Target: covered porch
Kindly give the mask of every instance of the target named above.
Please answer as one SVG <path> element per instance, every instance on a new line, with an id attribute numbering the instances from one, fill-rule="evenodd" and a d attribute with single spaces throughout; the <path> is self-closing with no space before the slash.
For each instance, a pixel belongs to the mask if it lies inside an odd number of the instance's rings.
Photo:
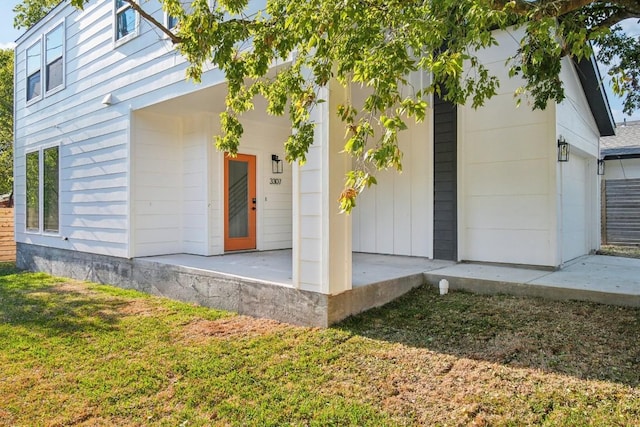
<path id="1" fill-rule="evenodd" d="M 352 253 L 352 288 L 341 293 L 329 295 L 294 287 L 292 257 L 292 250 L 273 250 L 206 256 L 179 254 L 135 258 L 133 262 L 138 282 L 146 291 L 215 308 L 229 310 L 254 316 L 271 318 L 299 325 L 327 326 L 349 316 L 387 303 L 416 287 L 425 284 L 425 273 L 454 265 L 454 262 L 417 257 L 360 253 Z"/>
<path id="2" fill-rule="evenodd" d="M 582 257 L 557 270 L 478 263 L 460 263 L 416 257 L 359 253 L 353 253 L 352 288 L 339 294 L 329 295 L 294 288 L 292 279 L 291 250 L 238 253 L 207 257 L 181 254 L 148 257 L 134 259 L 134 279 L 143 290 L 216 308 L 235 311 L 241 314 L 270 318 L 306 326 L 328 326 L 349 316 L 387 303 L 416 287 L 426 284 L 435 285 L 443 278 L 448 279 L 452 291 L 462 290 L 483 294 L 507 294 L 521 296 L 533 296 L 559 300 L 580 300 L 624 306 L 640 307 L 640 259 L 594 255 Z"/>

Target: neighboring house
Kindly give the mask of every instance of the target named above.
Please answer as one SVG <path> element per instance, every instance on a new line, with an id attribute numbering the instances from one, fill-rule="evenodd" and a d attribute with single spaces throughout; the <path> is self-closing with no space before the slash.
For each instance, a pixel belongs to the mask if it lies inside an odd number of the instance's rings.
<path id="1" fill-rule="evenodd" d="M 382 172 L 377 185 L 362 194 L 352 215 L 339 214 L 337 201 L 352 160 L 343 153 L 344 129 L 333 110 L 347 95 L 355 99 L 363 94 L 354 87 L 348 92 L 334 83 L 320 94 L 327 100 L 314 113 L 317 124 L 316 139 L 303 166 L 279 163 L 284 156 L 283 143 L 290 131 L 286 120 L 267 116 L 262 105 L 244 116 L 245 129 L 238 159 L 228 159 L 214 148 L 211 137 L 218 132 L 218 114 L 224 110 L 225 81 L 216 68 L 206 71 L 199 86 L 185 80 L 185 61 L 160 34 L 120 0 L 94 0 L 79 12 L 64 1 L 16 42 L 15 180 L 16 234 L 19 266 L 83 278 L 128 284 L 145 289 L 144 274 L 137 274 L 136 258 L 179 253 L 209 256 L 240 250 L 292 249 L 292 284 L 287 291 L 288 301 L 314 301 L 352 291 L 352 251 L 453 260 L 530 265 L 554 268 L 599 248 L 599 179 L 597 172 L 599 136 L 613 135 L 613 124 L 594 61 L 585 61 L 577 65 L 565 59 L 561 77 L 566 85 L 567 100 L 533 112 L 525 103 L 516 109 L 513 94 L 520 81 L 508 78 L 504 60 L 518 50 L 518 33 L 497 33 L 499 46 L 483 52 L 483 60 L 501 80 L 500 93 L 478 110 L 435 101 L 424 124 L 414 125 L 400 137 L 405 155 L 403 173 Z M 566 140 L 571 148 L 568 162 L 558 162 L 558 140 Z M 151 1 L 143 4 L 158 21 L 166 18 L 158 5 Z M 97 260 L 105 276 L 88 276 L 86 265 Z M 351 313 L 328 314 L 328 323 Z M 333 309 L 310 304 L 326 313 Z M 425 76 L 413 76 L 417 85 Z"/>
<path id="2" fill-rule="evenodd" d="M 0 195 L 0 207 L 8 208 L 12 208 L 13 206 L 13 193 L 9 193 L 9 194 Z"/>
<path id="3" fill-rule="evenodd" d="M 616 135 L 602 138 L 600 142 L 601 150 L 601 157 L 604 161 L 605 168 L 603 188 L 605 196 L 603 202 L 603 211 L 602 238 L 603 242 L 609 244 L 640 245 L 640 121 L 625 121 L 617 125 Z"/>

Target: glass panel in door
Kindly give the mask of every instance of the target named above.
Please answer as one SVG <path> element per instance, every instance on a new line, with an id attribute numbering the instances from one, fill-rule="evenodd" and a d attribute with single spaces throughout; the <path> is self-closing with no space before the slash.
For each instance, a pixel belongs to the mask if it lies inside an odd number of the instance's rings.
<path id="1" fill-rule="evenodd" d="M 225 242 L 225 251 L 256 249 L 256 213 L 257 207 L 255 174 L 256 170 L 256 160 L 255 156 L 239 154 L 234 158 L 225 157 Z"/>

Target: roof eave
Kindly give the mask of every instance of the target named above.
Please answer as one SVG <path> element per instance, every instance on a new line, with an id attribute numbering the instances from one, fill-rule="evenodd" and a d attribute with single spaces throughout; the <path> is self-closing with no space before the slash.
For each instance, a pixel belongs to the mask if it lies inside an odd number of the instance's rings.
<path id="1" fill-rule="evenodd" d="M 615 135 L 615 124 L 606 93 L 602 84 L 602 81 L 594 54 L 588 59 L 584 59 L 576 63 L 579 78 L 588 103 L 597 125 L 601 137 Z"/>

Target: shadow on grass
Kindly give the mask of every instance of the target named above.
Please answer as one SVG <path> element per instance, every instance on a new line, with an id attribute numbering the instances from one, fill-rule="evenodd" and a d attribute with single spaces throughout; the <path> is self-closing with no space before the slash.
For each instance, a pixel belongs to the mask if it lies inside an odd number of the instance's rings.
<path id="1" fill-rule="evenodd" d="M 113 330 L 119 321 L 118 308 L 127 302 L 111 298 L 99 298 L 94 294 L 84 293 L 62 287 L 55 286 L 67 279 L 56 278 L 42 273 L 19 272 L 14 264 L 0 264 L 0 323 L 16 326 L 26 326 L 29 331 L 39 333 L 45 336 L 60 336 L 97 331 L 103 332 Z"/>
<path id="2" fill-rule="evenodd" d="M 456 292 L 441 297 L 433 288 L 424 286 L 385 306 L 347 319 L 335 328 L 375 339 L 389 341 L 462 357 L 487 361 L 517 367 L 531 368 L 588 379 L 594 379 L 621 383 L 636 387 L 640 382 L 640 309 L 617 307 L 581 302 L 563 302 L 506 296 L 485 296 Z"/>

